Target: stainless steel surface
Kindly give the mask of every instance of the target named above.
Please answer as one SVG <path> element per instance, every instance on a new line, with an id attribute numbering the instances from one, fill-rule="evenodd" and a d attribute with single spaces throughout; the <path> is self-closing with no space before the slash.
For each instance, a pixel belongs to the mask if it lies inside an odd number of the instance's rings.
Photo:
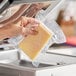
<path id="1" fill-rule="evenodd" d="M 9 1 L 7 0 L 3 0 L 0 4 L 0 15 L 9 5 Z"/>
<path id="2" fill-rule="evenodd" d="M 2 40 L 4 41 L 0 41 L 0 63 L 9 63 L 14 61 L 19 60 L 19 51 L 15 45 L 14 47 L 14 45 L 9 43 L 7 40 Z"/>
<path id="3" fill-rule="evenodd" d="M 49 1 L 58 1 L 56 0 L 16 0 L 12 3 L 15 4 L 26 3 L 38 2 Z"/>
<path id="4" fill-rule="evenodd" d="M 60 63 L 67 64 L 72 64 L 76 63 L 76 56 L 70 55 L 58 54 L 50 52 L 49 51 L 51 50 L 47 51 L 47 53 L 41 53 L 36 60 L 36 62 L 37 62 L 50 65 L 57 65 L 58 63 L 62 64 Z M 14 49 L 12 50 L 0 51 L 0 63 L 8 63 L 15 62 L 16 60 L 16 62 L 20 60 L 22 60 L 32 62 L 27 56 L 28 55 L 26 55 L 18 49 Z"/>
<path id="5" fill-rule="evenodd" d="M 19 60 L 19 54 L 17 49 L 13 50 L 1 51 L 0 54 L 0 63 L 11 63 L 11 62 Z"/>
<path id="6" fill-rule="evenodd" d="M 50 74 L 56 75 L 57 76 L 61 76 L 62 73 L 62 76 L 68 76 L 66 75 L 72 76 L 72 73 L 74 73 L 73 76 L 75 76 L 76 74 L 76 64 L 66 65 L 68 64 L 62 64 L 54 65 L 42 64 L 42 62 L 39 66 L 38 68 L 37 66 L 37 68 L 33 66 L 31 62 L 25 61 L 17 62 L 15 61 L 14 63 L 6 64 L 1 64 L 0 62 L 0 76 L 44 76 L 42 75 L 47 76 L 47 75 L 50 76 Z"/>
<path id="7" fill-rule="evenodd" d="M 8 68 L 4 67 L 0 67 L 0 76 L 19 76 L 19 72 L 18 71 L 14 69 L 10 69 L 8 66 Z"/>
<path id="8" fill-rule="evenodd" d="M 42 21 L 44 21 L 47 17 L 48 15 L 48 18 L 55 20 L 56 20 L 59 12 L 62 7 L 63 3 L 64 5 L 65 0 L 60 0 L 62 1 L 58 0 L 53 0 L 49 3 L 51 3 L 49 7 L 44 11 L 44 10 L 39 11 L 37 15 L 36 13 L 36 18 L 37 18 Z M 45 17 L 45 18 L 44 19 L 44 17 Z"/>
<path id="9" fill-rule="evenodd" d="M 41 53 L 37 59 L 35 60 L 38 62 L 45 64 L 57 65 L 58 63 L 61 64 L 61 63 L 64 64 L 72 64 L 76 63 L 76 57 L 75 56 L 73 57 L 74 56 L 63 55 L 51 53 Z M 28 60 L 25 56 L 24 54 L 24 57 L 22 53 L 21 60 L 26 60 L 30 61 L 32 60 Z"/>
<path id="10" fill-rule="evenodd" d="M 48 53 L 41 53 L 41 54 L 37 61 L 41 62 L 39 63 L 41 64 L 37 67 L 33 66 L 31 61 L 26 59 L 26 58 L 25 54 L 24 57 L 23 54 L 24 53 L 18 52 L 22 55 L 18 57 L 18 54 L 17 53 L 19 49 L 15 50 L 11 50 L 5 51 L 3 53 L 0 53 L 1 54 L 0 57 L 1 58 L 2 58 L 0 61 L 4 59 L 4 60 L 8 60 L 7 59 L 11 62 L 7 63 L 7 61 L 3 62 L 0 62 L 0 76 L 35 76 L 35 72 L 41 70 L 39 71 L 46 69 L 44 70 L 56 68 L 59 66 L 59 67 L 63 67 L 64 65 L 64 68 L 67 64 L 67 66 L 70 65 L 76 64 L 76 57 L 67 56 L 54 54 Z M 23 58 L 21 57 L 23 56 Z"/>
<path id="11" fill-rule="evenodd" d="M 63 55 L 72 56 L 76 57 L 76 47 L 71 47 L 67 48 L 69 47 L 63 48 L 53 48 L 55 47 L 51 48 L 53 47 L 49 48 L 50 49 L 46 52 L 51 53 L 59 54 Z"/>
<path id="12" fill-rule="evenodd" d="M 15 62 L 8 65 L 9 64 L 0 64 L 0 76 L 2 75 L 3 76 L 35 76 L 33 73 L 38 69 L 45 68 L 50 66 L 54 66 L 53 65 L 41 64 L 40 64 L 38 68 L 34 67 L 31 62 L 22 61 L 20 62 Z"/>

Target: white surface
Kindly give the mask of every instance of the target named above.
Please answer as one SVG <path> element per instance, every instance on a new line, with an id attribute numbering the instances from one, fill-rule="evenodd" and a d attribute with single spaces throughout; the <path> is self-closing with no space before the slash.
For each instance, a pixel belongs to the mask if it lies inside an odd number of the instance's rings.
<path id="1" fill-rule="evenodd" d="M 69 47 L 65 48 L 60 48 L 56 49 L 58 48 L 54 49 L 56 48 L 51 48 L 48 50 L 47 51 L 47 52 L 52 53 L 65 55 L 76 56 L 76 47 L 67 48 Z"/>
<path id="2" fill-rule="evenodd" d="M 61 55 L 54 54 L 48 53 L 41 53 L 35 61 L 42 63 L 47 64 L 57 65 L 57 63 L 64 64 L 71 64 L 76 63 L 76 57 L 69 56 Z M 32 61 L 29 59 L 28 58 L 25 54 L 24 56 L 22 52 L 21 59 L 23 60 Z"/>
<path id="3" fill-rule="evenodd" d="M 69 65 L 55 68 L 50 69 L 50 68 L 42 70 L 40 70 L 36 72 L 36 76 L 76 76 L 76 64 L 72 64 L 74 65 Z"/>
<path id="4" fill-rule="evenodd" d="M 4 51 L 0 51 L 0 63 L 8 63 L 13 62 L 18 60 L 18 50 L 16 49 L 14 50 L 10 50 Z"/>

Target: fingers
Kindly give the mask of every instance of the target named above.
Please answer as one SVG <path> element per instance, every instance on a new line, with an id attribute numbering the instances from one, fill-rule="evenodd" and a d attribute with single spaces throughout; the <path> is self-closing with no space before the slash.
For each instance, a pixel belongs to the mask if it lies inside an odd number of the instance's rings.
<path id="1" fill-rule="evenodd" d="M 29 30 L 23 27 L 22 31 L 22 35 L 25 37 L 29 34 Z"/>
<path id="2" fill-rule="evenodd" d="M 30 34 L 33 35 L 37 35 L 38 33 L 38 31 L 37 26 L 33 25 L 32 26 L 29 24 L 25 27 L 27 28 L 23 27 L 22 31 L 22 35 L 26 37 L 26 36 Z"/>
<path id="3" fill-rule="evenodd" d="M 21 20 L 22 23 L 21 24 L 23 28 L 22 31 L 22 35 L 26 37 L 27 36 L 30 34 L 33 35 L 37 35 L 38 33 L 37 27 L 39 26 L 39 23 L 36 19 L 28 17 L 22 17 L 22 22 Z"/>
<path id="4" fill-rule="evenodd" d="M 28 18 L 28 23 L 35 24 L 39 24 L 39 21 L 33 18 L 28 17 L 30 18 Z"/>
<path id="5" fill-rule="evenodd" d="M 29 24 L 35 25 L 33 24 L 39 24 L 39 22 L 35 19 L 30 17 L 26 17 L 22 16 L 21 23 L 22 26 L 25 27 Z"/>
<path id="6" fill-rule="evenodd" d="M 28 32 L 32 35 L 37 35 L 38 34 L 38 30 L 31 30 Z"/>
<path id="7" fill-rule="evenodd" d="M 27 31 L 25 29 L 22 33 L 23 36 L 26 37 L 29 35 L 37 35 L 38 33 L 39 32 L 35 30 L 31 30 Z"/>
<path id="8" fill-rule="evenodd" d="M 24 27 L 26 26 L 28 22 L 27 18 L 22 16 L 21 21 L 21 26 Z"/>

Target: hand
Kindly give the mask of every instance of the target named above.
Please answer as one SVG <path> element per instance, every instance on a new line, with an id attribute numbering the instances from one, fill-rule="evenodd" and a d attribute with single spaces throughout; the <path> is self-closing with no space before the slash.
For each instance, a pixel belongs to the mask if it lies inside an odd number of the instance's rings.
<path id="1" fill-rule="evenodd" d="M 2 39 L 9 38 L 20 35 L 21 34 L 24 36 L 28 36 L 29 34 L 34 35 L 36 35 L 38 33 L 37 28 L 39 24 L 39 22 L 33 18 L 29 18 L 24 16 L 22 17 L 21 17 L 17 23 L 11 22 L 7 24 L 4 24 L 3 27 L 0 27 L 0 41 Z"/>
<path id="2" fill-rule="evenodd" d="M 38 33 L 37 28 L 39 24 L 39 22 L 33 18 L 24 17 L 23 16 L 21 20 L 22 32 L 23 37 L 24 36 L 28 36 L 29 34 L 34 35 L 36 35 Z"/>

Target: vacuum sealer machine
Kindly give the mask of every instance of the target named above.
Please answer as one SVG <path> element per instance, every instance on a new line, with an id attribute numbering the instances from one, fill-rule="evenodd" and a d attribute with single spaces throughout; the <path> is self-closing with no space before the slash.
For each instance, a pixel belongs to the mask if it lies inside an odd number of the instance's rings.
<path id="1" fill-rule="evenodd" d="M 47 51 L 45 52 L 40 53 L 40 55 L 39 56 L 35 62 L 36 62 L 35 65 L 38 61 L 39 62 L 39 66 L 37 67 L 36 67 L 33 65 L 31 60 L 21 51 L 20 50 L 19 48 L 11 43 L 6 39 L 2 41 L 0 41 L 0 76 L 76 76 L 76 56 L 74 51 L 74 55 L 72 54 L 64 54 L 49 52 L 52 50 L 47 49 Z M 53 11 L 51 13 L 56 10 L 57 9 L 57 10 L 56 14 L 57 13 L 59 8 L 61 8 L 58 6 L 62 5 L 62 2 L 63 4 L 64 0 L 61 1 L 58 1 L 60 2 L 56 4 L 60 4 L 55 7 L 54 7 L 52 8 L 55 9 L 55 10 L 51 10 Z M 42 19 L 44 15 L 41 14 L 43 13 L 41 12 L 36 15 L 36 16 L 39 20 L 39 17 L 41 17 L 40 19 Z M 55 25 L 55 22 L 51 21 L 52 25 Z M 46 18 L 48 18 L 49 15 L 48 14 Z M 53 17 L 53 19 L 57 18 L 55 17 L 57 16 Z M 43 21 L 45 22 L 44 19 Z M 55 4 L 53 5 L 55 6 Z M 43 15 L 41 16 L 39 15 Z M 49 10 L 48 11 L 49 13 Z"/>

